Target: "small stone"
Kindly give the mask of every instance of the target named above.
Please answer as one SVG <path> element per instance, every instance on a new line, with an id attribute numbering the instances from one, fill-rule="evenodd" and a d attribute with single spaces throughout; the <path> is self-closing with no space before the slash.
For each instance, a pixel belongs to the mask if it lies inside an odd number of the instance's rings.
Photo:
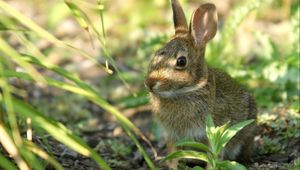
<path id="1" fill-rule="evenodd" d="M 95 138 L 88 138 L 87 141 L 87 143 L 90 147 L 95 148 L 98 144 L 101 139 Z"/>
<path id="2" fill-rule="evenodd" d="M 122 134 L 123 130 L 121 127 L 116 127 L 113 131 L 113 136 L 120 136 Z"/>
<path id="3" fill-rule="evenodd" d="M 78 153 L 74 151 L 67 148 L 65 148 L 65 149 L 61 155 L 62 158 L 69 158 L 73 159 L 78 157 Z"/>
<path id="4" fill-rule="evenodd" d="M 115 129 L 117 125 L 112 123 L 108 123 L 106 126 L 106 129 L 110 131 L 114 130 Z"/>
<path id="5" fill-rule="evenodd" d="M 141 156 L 140 152 L 134 152 L 133 161 L 137 163 L 140 163 L 143 159 L 142 154 Z"/>

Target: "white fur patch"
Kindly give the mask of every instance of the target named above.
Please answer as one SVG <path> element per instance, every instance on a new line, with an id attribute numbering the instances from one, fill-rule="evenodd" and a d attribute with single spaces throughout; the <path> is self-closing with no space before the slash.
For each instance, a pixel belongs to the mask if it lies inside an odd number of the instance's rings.
<path id="1" fill-rule="evenodd" d="M 159 81 L 156 85 L 155 83 L 156 88 L 153 88 L 154 93 L 162 97 L 167 98 L 171 98 L 187 93 L 195 91 L 204 87 L 207 83 L 207 81 L 202 81 L 197 84 L 192 86 L 189 86 L 174 90 L 162 91 L 158 91 L 160 85 Z"/>

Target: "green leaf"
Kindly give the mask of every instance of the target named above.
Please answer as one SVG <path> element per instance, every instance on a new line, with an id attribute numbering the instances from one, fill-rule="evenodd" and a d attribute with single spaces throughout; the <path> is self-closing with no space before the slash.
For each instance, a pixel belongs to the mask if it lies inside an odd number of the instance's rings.
<path id="1" fill-rule="evenodd" d="M 181 150 L 180 151 L 176 151 L 168 155 L 160 161 L 166 161 L 168 160 L 185 158 L 192 159 L 202 160 L 203 161 L 208 162 L 207 155 L 205 153 L 199 152 L 188 150 L 185 151 Z"/>
<path id="2" fill-rule="evenodd" d="M 211 152 L 209 148 L 209 146 L 208 148 L 205 144 L 196 142 L 194 141 L 180 141 L 175 144 L 177 147 L 190 147 L 204 151 L 209 152 Z"/>
<path id="3" fill-rule="evenodd" d="M 233 136 L 235 136 L 237 132 L 238 132 L 246 126 L 252 123 L 253 121 L 254 123 L 254 119 L 250 119 L 252 120 L 247 120 L 239 123 L 230 127 L 226 130 L 222 136 L 222 147 L 225 147 L 226 145 L 230 140 Z"/>
<path id="4" fill-rule="evenodd" d="M 217 167 L 221 168 L 219 169 L 222 170 L 247 170 L 247 168 L 241 164 L 238 163 L 234 161 L 221 161 L 217 163 Z"/>
<path id="5" fill-rule="evenodd" d="M 228 127 L 230 122 L 227 122 L 227 123 L 221 126 L 216 127 L 216 131 L 215 134 L 212 135 L 214 135 L 212 147 L 214 148 L 214 154 L 217 155 L 220 153 L 223 147 L 222 146 L 222 136 L 225 132 Z"/>
<path id="6" fill-rule="evenodd" d="M 209 140 L 210 141 L 211 141 L 213 136 L 212 137 L 213 133 L 214 129 L 215 129 L 215 124 L 214 126 L 213 120 L 211 116 L 212 115 L 207 115 L 206 120 L 206 131 L 207 137 Z"/>

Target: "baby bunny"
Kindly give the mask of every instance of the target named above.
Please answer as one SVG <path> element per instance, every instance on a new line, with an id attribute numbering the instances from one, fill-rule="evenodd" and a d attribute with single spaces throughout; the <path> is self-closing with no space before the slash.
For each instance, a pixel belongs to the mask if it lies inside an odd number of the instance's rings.
<path id="1" fill-rule="evenodd" d="M 145 85 L 149 92 L 154 114 L 165 130 L 167 135 L 167 144 L 170 152 L 174 149 L 173 143 L 181 139 L 193 139 L 200 142 L 206 142 L 205 127 L 205 120 L 207 115 L 211 114 L 216 125 L 222 125 L 229 121 L 233 124 L 246 120 L 256 118 L 257 111 L 255 102 L 252 96 L 246 91 L 226 73 L 217 69 L 208 67 L 205 61 L 205 48 L 207 43 L 215 36 L 217 29 L 217 14 L 215 5 L 210 3 L 203 4 L 193 12 L 189 27 L 187 24 L 185 16 L 181 6 L 177 0 L 171 0 L 175 30 L 175 34 L 169 42 L 156 52 L 150 63 L 148 71 L 145 80 Z M 252 123 L 237 134 L 227 145 L 223 151 L 223 158 L 231 160 L 244 161 L 248 160 L 252 152 L 253 140 L 256 130 L 256 125 Z"/>

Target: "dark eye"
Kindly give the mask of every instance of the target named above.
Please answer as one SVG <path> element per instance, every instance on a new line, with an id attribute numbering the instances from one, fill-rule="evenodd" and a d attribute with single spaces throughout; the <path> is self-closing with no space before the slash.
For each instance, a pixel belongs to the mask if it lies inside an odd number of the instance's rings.
<path id="1" fill-rule="evenodd" d="M 181 67 L 182 67 L 186 66 L 187 62 L 187 60 L 185 56 L 181 56 L 177 59 L 176 66 Z"/>

